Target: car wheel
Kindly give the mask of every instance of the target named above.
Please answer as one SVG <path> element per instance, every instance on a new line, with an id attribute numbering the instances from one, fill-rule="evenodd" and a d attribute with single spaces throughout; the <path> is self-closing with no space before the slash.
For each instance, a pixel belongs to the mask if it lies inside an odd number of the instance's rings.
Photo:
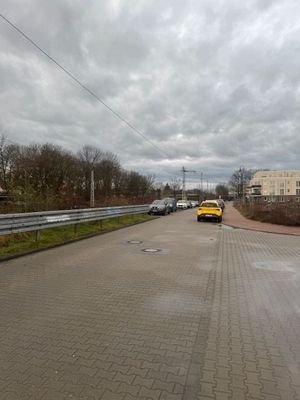
<path id="1" fill-rule="evenodd" d="M 200 222 L 201 222 L 201 217 L 199 216 L 197 216 L 197 221 Z"/>
<path id="2" fill-rule="evenodd" d="M 219 223 L 222 223 L 222 217 L 219 217 L 218 220 Z"/>

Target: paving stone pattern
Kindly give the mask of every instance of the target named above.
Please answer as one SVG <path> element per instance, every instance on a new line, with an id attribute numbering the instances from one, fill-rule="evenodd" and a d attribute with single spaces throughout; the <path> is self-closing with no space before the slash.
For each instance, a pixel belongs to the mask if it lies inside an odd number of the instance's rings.
<path id="1" fill-rule="evenodd" d="M 198 399 L 280 399 L 284 400 L 300 399 L 300 316 L 300 256 L 299 239 L 291 237 L 271 234 L 223 229 L 214 288 L 213 302 L 210 311 L 209 331 L 203 365 L 201 371 L 201 381 Z"/>
<path id="2" fill-rule="evenodd" d="M 300 257 L 299 238 L 251 231 L 229 229 L 216 224 L 197 222 L 193 211 L 185 211 L 143 224 L 80 242 L 0 264 L 0 399 L 28 399 L 57 400 L 64 399 L 139 400 L 254 399 L 279 400 L 300 399 Z M 161 248 L 159 253 L 149 254 L 142 252 L 143 248 Z M 140 244 L 128 244 L 129 240 L 143 240 Z"/>

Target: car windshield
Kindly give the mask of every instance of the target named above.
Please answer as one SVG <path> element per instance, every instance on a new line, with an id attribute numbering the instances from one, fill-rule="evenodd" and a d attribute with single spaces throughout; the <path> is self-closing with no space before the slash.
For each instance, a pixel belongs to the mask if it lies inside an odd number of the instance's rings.
<path id="1" fill-rule="evenodd" d="M 210 208 L 215 208 L 219 206 L 215 203 L 209 202 L 205 203 L 203 203 L 202 202 L 201 207 Z"/>
<path id="2" fill-rule="evenodd" d="M 155 202 L 154 200 L 152 204 L 164 204 L 164 201 L 162 200 L 155 200 Z"/>

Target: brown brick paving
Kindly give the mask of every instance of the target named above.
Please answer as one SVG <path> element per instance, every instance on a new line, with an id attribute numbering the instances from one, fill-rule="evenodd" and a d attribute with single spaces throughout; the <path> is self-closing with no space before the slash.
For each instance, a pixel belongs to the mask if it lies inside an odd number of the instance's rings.
<path id="1" fill-rule="evenodd" d="M 300 399 L 300 250 L 298 237 L 279 235 L 223 227 L 213 223 L 197 223 L 194 211 L 186 211 L 123 230 L 63 247 L 6 262 L 0 263 L 0 399 L 51 399 L 147 400 L 246 399 L 281 400 Z M 156 254 L 147 254 L 141 251 L 145 247 L 159 247 L 162 251 Z M 131 245 L 126 242 L 135 239 L 144 240 L 141 245 Z"/>

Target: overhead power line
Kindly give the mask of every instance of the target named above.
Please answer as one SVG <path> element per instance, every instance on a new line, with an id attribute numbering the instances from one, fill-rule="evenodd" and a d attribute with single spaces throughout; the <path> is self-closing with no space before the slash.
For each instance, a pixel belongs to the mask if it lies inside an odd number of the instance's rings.
<path id="1" fill-rule="evenodd" d="M 128 126 L 132 130 L 150 144 L 163 155 L 169 157 L 167 153 L 162 150 L 142 133 L 140 130 L 135 127 L 122 116 L 107 104 L 96 94 L 83 83 L 51 56 L 44 50 L 32 39 L 27 35 L 19 28 L 7 18 L 2 14 L 0 12 L 0 17 L 22 36 L 41 52 L 50 60 L 60 69 L 65 73 L 82 88 L 86 91 L 99 102 L 105 107 L 120 120 Z"/>

